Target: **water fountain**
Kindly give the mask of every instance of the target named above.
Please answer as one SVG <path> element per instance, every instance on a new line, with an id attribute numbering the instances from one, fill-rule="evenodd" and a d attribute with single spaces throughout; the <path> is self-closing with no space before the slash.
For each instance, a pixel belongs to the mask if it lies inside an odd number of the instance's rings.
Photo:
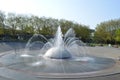
<path id="1" fill-rule="evenodd" d="M 48 40 L 43 36 L 39 34 L 36 34 L 31 37 L 26 45 L 25 49 L 24 50 L 20 50 L 20 52 L 15 54 L 13 51 L 9 51 L 4 53 L 0 57 L 0 63 L 2 64 L 3 68 L 2 70 L 8 71 L 6 72 L 5 72 L 1 75 L 3 76 L 17 80 L 25 79 L 32 80 L 38 80 L 40 79 L 45 80 L 49 79 L 47 80 L 56 79 L 54 80 L 61 79 L 76 79 L 89 80 L 89 78 L 93 78 L 99 76 L 104 76 L 109 75 L 115 73 L 115 70 L 112 69 L 117 68 L 116 63 L 116 61 L 110 58 L 106 58 L 98 57 L 86 53 L 85 46 L 83 42 L 77 38 L 75 36 L 74 30 L 71 28 L 68 30 L 64 36 L 63 35 L 59 26 L 58 29 L 56 33 L 55 38 Z"/>

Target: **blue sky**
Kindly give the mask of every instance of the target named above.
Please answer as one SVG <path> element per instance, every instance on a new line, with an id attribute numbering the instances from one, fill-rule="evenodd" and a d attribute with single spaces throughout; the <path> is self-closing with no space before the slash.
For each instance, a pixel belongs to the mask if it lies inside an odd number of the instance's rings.
<path id="1" fill-rule="evenodd" d="M 0 0 L 0 10 L 1 10 L 7 13 L 7 12 L 11 12 L 19 14 L 31 14 L 36 15 L 42 17 L 40 16 L 50 17 L 58 19 L 64 19 L 73 21 L 79 23 L 84 24 L 90 26 L 91 29 L 95 29 L 96 25 L 100 23 L 101 22 L 113 19 L 117 19 L 120 18 L 120 0 Z"/>

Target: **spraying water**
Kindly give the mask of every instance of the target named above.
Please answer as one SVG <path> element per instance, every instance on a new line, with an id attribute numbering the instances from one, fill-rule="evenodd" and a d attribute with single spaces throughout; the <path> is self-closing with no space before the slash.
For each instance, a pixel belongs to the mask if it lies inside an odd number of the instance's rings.
<path id="1" fill-rule="evenodd" d="M 60 26 L 59 26 L 55 36 L 54 42 L 55 40 L 54 46 L 49 49 L 45 54 L 44 57 L 47 57 L 57 59 L 65 59 L 73 57 L 71 55 L 65 47 L 64 44 L 63 38 L 62 35 L 64 34 L 62 34 Z"/>
<path id="2" fill-rule="evenodd" d="M 63 43 L 64 45 L 62 36 L 63 35 L 61 31 L 61 30 L 60 26 L 59 26 L 55 36 L 55 47 L 63 47 Z"/>
<path id="3" fill-rule="evenodd" d="M 43 45 L 41 49 L 39 49 L 39 54 L 40 52 L 39 56 L 43 56 L 45 58 L 61 59 L 70 59 L 77 56 L 78 57 L 85 55 L 84 49 L 79 47 L 81 46 L 80 45 L 84 44 L 81 42 L 83 41 L 81 41 L 77 38 L 75 37 L 75 33 L 73 29 L 71 28 L 67 31 L 65 35 L 62 34 L 61 27 L 59 26 L 55 35 L 55 37 L 49 40 L 48 40 L 43 36 L 39 34 L 32 35 L 34 36 L 30 38 L 25 48 L 25 50 L 24 54 L 20 55 L 23 57 L 29 57 L 33 56 L 31 57 L 35 56 L 35 54 L 36 53 L 32 54 L 34 53 L 31 53 L 30 48 L 34 45 L 32 44 L 37 43 L 37 45 L 39 41 L 40 45 Z M 42 41 L 46 41 L 46 43 L 42 42 L 41 43 L 41 39 Z M 38 56 L 38 52 L 36 55 L 36 56 Z"/>

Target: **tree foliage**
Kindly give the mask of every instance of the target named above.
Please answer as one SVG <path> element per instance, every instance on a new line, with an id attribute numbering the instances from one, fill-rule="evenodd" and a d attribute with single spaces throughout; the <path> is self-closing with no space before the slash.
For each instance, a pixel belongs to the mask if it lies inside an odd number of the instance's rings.
<path id="1" fill-rule="evenodd" d="M 6 16 L 5 16 L 4 12 L 0 11 L 0 34 L 4 34 L 5 31 L 5 27 L 4 23 L 5 19 Z"/>
<path id="2" fill-rule="evenodd" d="M 6 15 L 2 12 L 0 12 L 0 35 L 4 35 L 8 34 L 12 36 L 21 35 L 25 35 L 23 36 L 27 35 L 40 34 L 52 36 L 54 35 L 56 31 L 58 26 L 61 26 L 63 34 L 70 28 L 73 28 L 75 30 L 77 37 L 81 38 L 82 40 L 87 41 L 89 38 L 90 34 L 90 30 L 88 26 L 79 24 L 74 22 L 63 19 L 60 19 L 60 20 L 52 18 L 40 17 L 32 15 L 22 15 L 24 14 L 20 15 L 20 14 L 9 13 Z"/>
<path id="3" fill-rule="evenodd" d="M 117 31 L 116 29 L 115 36 L 116 34 L 115 39 L 117 42 L 120 42 L 120 29 L 118 29 Z"/>
<path id="4" fill-rule="evenodd" d="M 94 36 L 95 41 L 99 43 L 114 43 L 112 44 L 116 43 L 116 35 L 118 38 L 117 34 L 118 36 L 118 31 L 116 30 L 120 29 L 120 19 L 114 19 L 116 20 L 112 20 L 104 22 L 103 22 L 97 25 Z M 116 31 L 117 31 L 117 32 L 116 33 Z"/>

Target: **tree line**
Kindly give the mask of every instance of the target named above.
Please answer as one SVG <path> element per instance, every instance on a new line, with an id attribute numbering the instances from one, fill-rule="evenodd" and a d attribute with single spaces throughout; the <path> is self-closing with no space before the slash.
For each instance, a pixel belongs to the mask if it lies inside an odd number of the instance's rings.
<path id="1" fill-rule="evenodd" d="M 101 24 L 98 24 L 95 30 L 94 37 L 94 41 L 97 43 L 101 43 L 114 44 L 119 44 L 120 42 L 120 19 L 116 19 L 112 20 L 106 21 L 99 23 Z"/>
<path id="2" fill-rule="evenodd" d="M 70 28 L 73 28 L 75 31 L 77 37 L 78 37 L 85 42 L 89 42 L 91 38 L 90 33 L 91 35 L 91 31 L 89 27 L 89 26 L 84 25 L 71 21 L 63 19 L 58 20 L 58 19 L 44 17 L 40 17 L 32 15 L 28 15 L 20 14 L 11 13 L 5 14 L 5 12 L 0 11 L 0 40 L 5 40 L 5 38 L 10 39 L 15 39 L 13 40 L 20 39 L 24 40 L 29 38 L 34 34 L 41 34 L 47 36 L 54 36 L 54 35 L 56 31 L 58 26 L 61 26 L 63 34 Z"/>
<path id="3" fill-rule="evenodd" d="M 102 22 L 96 26 L 95 30 L 90 29 L 89 26 L 81 24 L 71 21 L 63 19 L 58 20 L 58 19 L 44 17 L 40 17 L 32 15 L 28 15 L 20 14 L 11 13 L 5 14 L 5 12 L 0 11 L 0 40 L 5 40 L 5 39 L 9 40 L 11 39 L 16 40 L 20 39 L 21 40 L 27 40 L 34 34 L 41 34 L 48 37 L 53 37 L 56 31 L 58 26 L 61 26 L 63 34 L 70 28 L 73 28 L 75 30 L 76 36 L 80 38 L 82 41 L 87 42 L 99 43 L 112 44 L 120 44 L 120 19 L 116 19 Z"/>

